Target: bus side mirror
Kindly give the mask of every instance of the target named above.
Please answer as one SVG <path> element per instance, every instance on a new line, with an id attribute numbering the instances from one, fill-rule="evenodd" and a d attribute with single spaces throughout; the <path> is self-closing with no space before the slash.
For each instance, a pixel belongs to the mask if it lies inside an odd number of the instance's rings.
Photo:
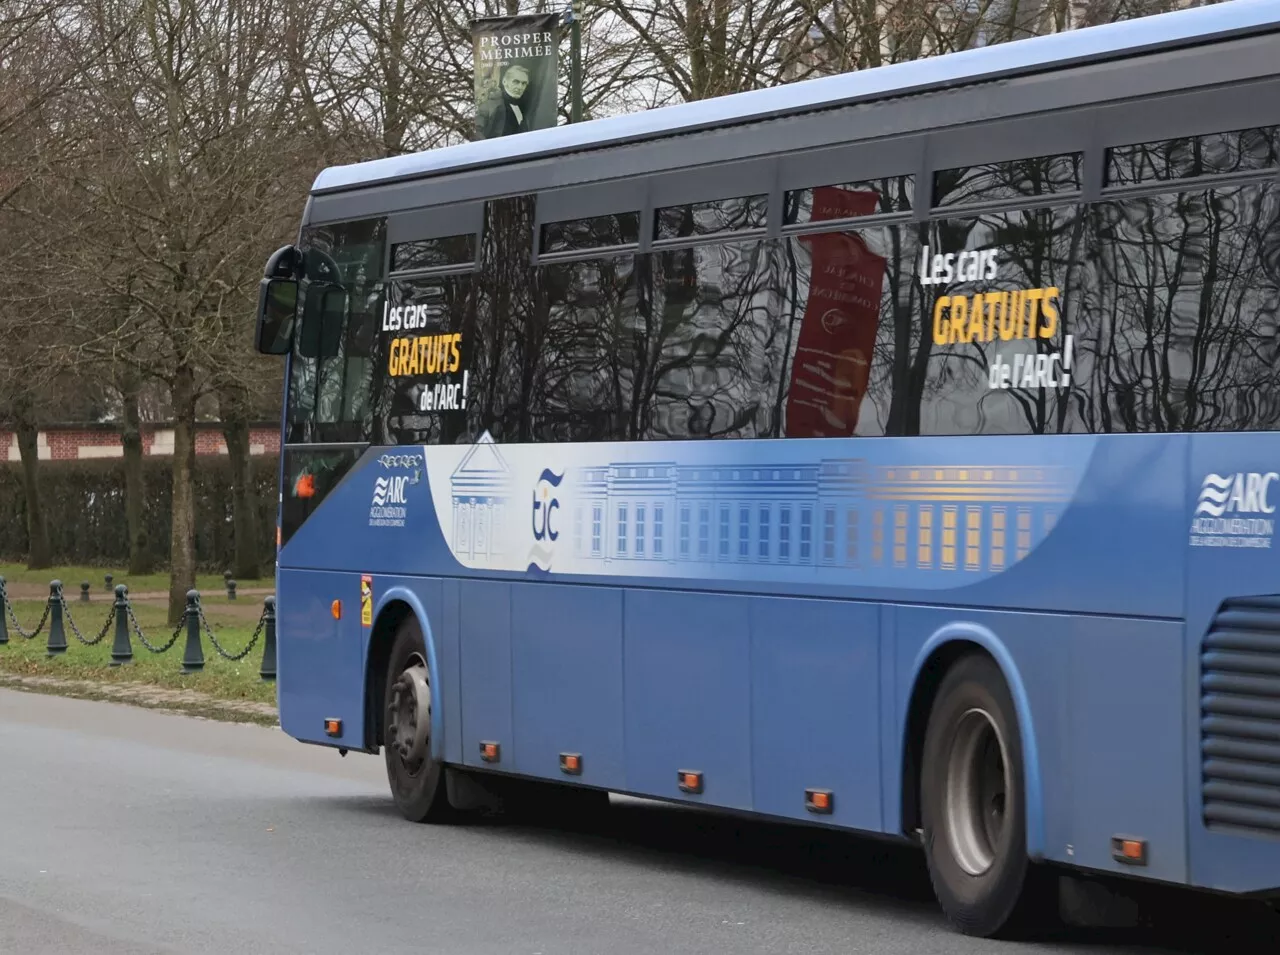
<path id="1" fill-rule="evenodd" d="M 297 308 L 298 284 L 296 280 L 280 278 L 266 278 L 261 281 L 255 341 L 256 350 L 261 354 L 274 355 L 288 354 L 291 345 Z"/>
<path id="2" fill-rule="evenodd" d="M 261 354 L 278 355 L 287 354 L 291 347 L 297 310 L 298 290 L 297 276 L 299 261 L 298 251 L 293 245 L 286 245 L 275 251 L 268 260 L 260 286 L 258 311 L 256 319 L 255 348 Z"/>

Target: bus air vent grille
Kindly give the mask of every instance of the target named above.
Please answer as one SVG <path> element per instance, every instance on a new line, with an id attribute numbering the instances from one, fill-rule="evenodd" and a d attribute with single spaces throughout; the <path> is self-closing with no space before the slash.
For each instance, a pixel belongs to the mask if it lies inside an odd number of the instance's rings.
<path id="1" fill-rule="evenodd" d="M 1244 835 L 1280 838 L 1280 596 L 1261 596 L 1228 600 L 1219 609 L 1204 640 L 1201 657 L 1201 744 L 1204 823 L 1211 829 L 1228 830 Z"/>

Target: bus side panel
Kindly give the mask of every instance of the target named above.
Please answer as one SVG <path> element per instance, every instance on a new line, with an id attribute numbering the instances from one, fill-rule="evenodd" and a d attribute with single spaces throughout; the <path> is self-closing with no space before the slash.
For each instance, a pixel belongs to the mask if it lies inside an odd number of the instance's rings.
<path id="1" fill-rule="evenodd" d="M 751 605 L 752 726 L 753 734 L 753 809 L 773 815 L 821 820 L 866 831 L 881 830 L 880 772 L 880 737 L 879 608 L 873 604 L 782 598 L 756 598 Z M 805 788 L 831 789 L 833 810 L 829 816 L 815 816 L 805 808 Z"/>
<path id="2" fill-rule="evenodd" d="M 739 809 L 751 809 L 751 750 L 749 601 L 739 596 L 663 591 L 626 590 L 624 597 L 624 691 L 627 787 L 628 791 Z M 703 772 L 706 792 L 690 796 L 678 788 L 678 772 L 684 770 Z"/>
<path id="3" fill-rule="evenodd" d="M 1079 615 L 1016 613 L 899 606 L 895 612 L 899 679 L 899 734 L 904 733 L 913 672 L 931 637 L 967 639 L 981 643 L 1004 668 L 1015 702 L 1025 700 L 1022 731 L 1031 723 L 1038 777 L 1027 782 L 1033 818 L 1029 838 L 1042 840 L 1044 858 L 1071 864 L 1179 882 L 1187 877 L 1183 805 L 1168 794 L 1180 788 L 1183 774 L 1181 626 L 1177 623 Z M 1114 834 L 1146 838 L 1151 848 L 1150 864 L 1144 868 L 1123 867 L 1111 859 L 1110 840 Z"/>
<path id="4" fill-rule="evenodd" d="M 459 631 L 463 741 L 463 765 L 508 769 L 515 751 L 512 727 L 511 584 L 477 580 L 461 580 L 459 584 Z M 481 759 L 481 742 L 497 742 L 500 747 L 499 761 L 493 766 Z"/>
<path id="5" fill-rule="evenodd" d="M 1188 878 L 1184 803 L 1180 797 L 1185 768 L 1183 750 L 1183 626 L 1178 622 L 1086 617 L 1063 618 L 1070 651 L 1070 667 L 1064 671 L 1070 704 L 1068 731 L 1071 741 L 1064 776 L 1072 780 L 1071 837 L 1073 853 L 1068 860 L 1080 866 L 1182 883 Z M 1148 841 L 1149 863 L 1141 868 L 1114 860 L 1110 845 L 1113 836 L 1131 836 Z"/>
<path id="6" fill-rule="evenodd" d="M 363 638 L 360 621 L 360 578 L 359 574 L 279 569 L 277 635 L 278 701 L 282 730 L 298 740 L 334 746 L 362 747 L 364 736 Z M 332 738 L 324 733 L 324 720 L 334 718 L 343 720 L 342 737 Z M 355 610 L 335 619 L 330 609 L 335 598 L 343 601 L 343 606 Z"/>
<path id="7" fill-rule="evenodd" d="M 516 733 L 512 765 L 516 773 L 568 780 L 618 790 L 626 785 L 623 740 L 623 661 L 622 620 L 623 594 L 620 589 L 531 583 L 512 585 L 511 597 L 513 660 L 513 707 Z M 558 755 L 567 752 L 582 755 L 582 773 L 576 777 L 562 776 Z"/>
<path id="8" fill-rule="evenodd" d="M 441 580 L 441 604 L 439 621 L 431 621 L 439 633 L 438 645 L 443 673 L 445 761 L 458 765 L 464 761 L 464 747 L 462 716 L 462 689 L 460 623 L 460 582 L 456 579 L 446 578 Z"/>
<path id="9" fill-rule="evenodd" d="M 1280 605 L 1280 542 L 1275 539 L 1276 518 L 1280 515 L 1280 471 L 1275 433 L 1217 433 L 1192 436 L 1184 511 L 1187 557 L 1186 698 L 1186 802 L 1192 877 L 1196 886 L 1235 892 L 1265 892 L 1280 898 L 1280 713 Z"/>

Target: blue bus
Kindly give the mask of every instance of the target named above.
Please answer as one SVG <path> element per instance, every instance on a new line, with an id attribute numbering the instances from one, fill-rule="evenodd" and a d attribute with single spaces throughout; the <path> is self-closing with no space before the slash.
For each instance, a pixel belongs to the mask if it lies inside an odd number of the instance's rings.
<path id="1" fill-rule="evenodd" d="M 277 561 L 280 724 L 297 741 L 384 756 L 393 801 L 408 820 L 445 820 L 494 792 L 553 792 L 586 805 L 617 792 L 919 843 L 940 905 L 958 930 L 980 936 L 1016 935 L 1050 912 L 1060 872 L 1105 873 L 1273 900 L 1280 894 L 1280 559 L 1273 545 L 1280 472 L 1280 4 L 1241 1 L 326 171 L 314 182 L 296 242 L 271 257 L 262 286 L 256 348 L 288 358 Z"/>

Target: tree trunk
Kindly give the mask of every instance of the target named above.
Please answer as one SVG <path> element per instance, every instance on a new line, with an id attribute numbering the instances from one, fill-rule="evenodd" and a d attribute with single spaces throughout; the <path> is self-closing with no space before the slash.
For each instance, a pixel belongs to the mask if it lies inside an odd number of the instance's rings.
<path id="1" fill-rule="evenodd" d="M 194 495 L 195 445 L 195 385 L 193 368 L 183 364 L 177 369 L 172 388 L 172 399 L 174 419 L 174 443 L 172 473 L 172 505 L 169 616 L 170 625 L 176 626 L 182 618 L 186 603 L 186 593 L 195 586 L 195 518 Z"/>
<path id="2" fill-rule="evenodd" d="M 53 564 L 48 529 L 40 493 L 38 450 L 38 428 L 29 412 L 29 406 L 24 402 L 17 416 L 16 430 L 23 473 L 23 485 L 25 497 L 28 535 L 28 570 L 49 569 Z"/>
<path id="3" fill-rule="evenodd" d="M 241 402 L 233 398 L 220 402 L 223 420 L 223 432 L 227 447 L 231 472 L 234 558 L 231 570 L 235 580 L 257 580 L 261 573 L 257 506 L 250 449 L 249 424 Z"/>
<path id="4" fill-rule="evenodd" d="M 22 461 L 22 489 L 27 498 L 27 570 L 38 571 L 54 566 L 54 557 L 49 546 L 49 525 L 45 520 L 45 507 L 40 498 L 40 425 L 36 424 L 36 417 L 30 396 L 21 393 L 14 403 L 13 424 L 18 437 L 18 453 Z"/>
<path id="5" fill-rule="evenodd" d="M 146 492 L 143 465 L 143 448 L 137 382 L 129 381 L 122 388 L 124 423 L 122 437 L 125 480 L 125 495 L 127 526 L 129 538 L 129 575 L 135 577 L 149 574 L 152 569 L 152 555 L 144 518 Z"/>

